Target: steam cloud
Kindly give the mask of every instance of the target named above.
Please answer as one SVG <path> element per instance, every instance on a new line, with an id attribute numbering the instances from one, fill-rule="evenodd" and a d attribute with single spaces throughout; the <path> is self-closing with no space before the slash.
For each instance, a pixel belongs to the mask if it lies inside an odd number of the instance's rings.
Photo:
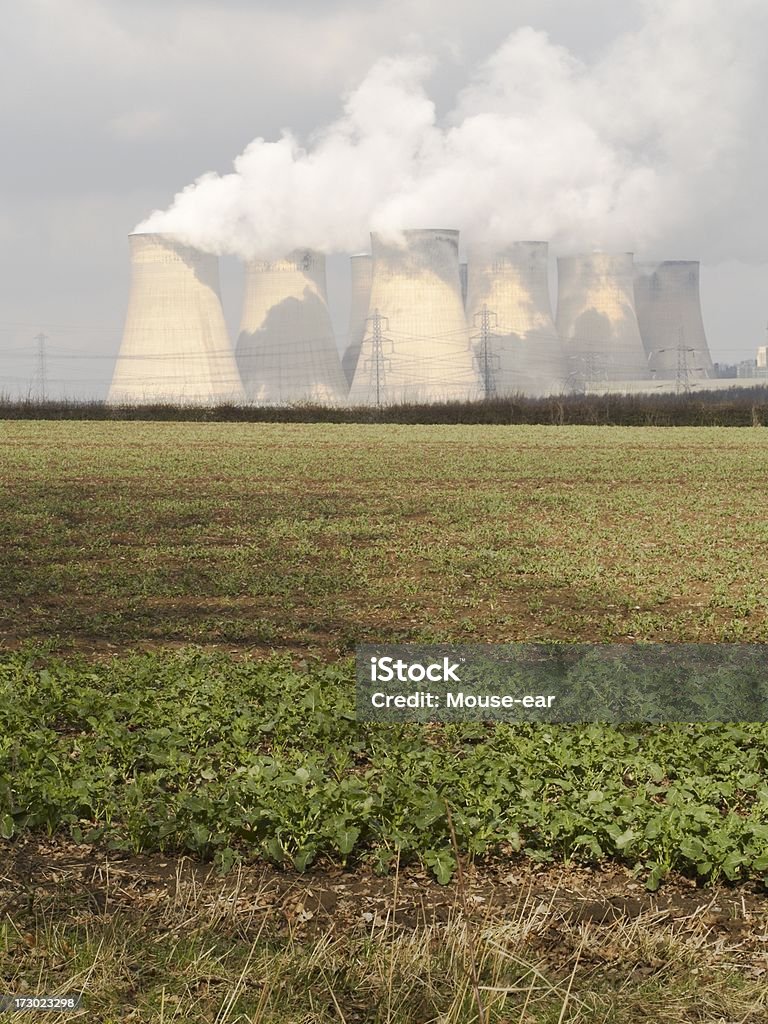
<path id="1" fill-rule="evenodd" d="M 501 241 L 522 238 L 550 239 L 561 247 L 647 249 L 670 237 L 701 243 L 718 230 L 718 217 L 726 206 L 737 217 L 743 169 L 750 164 L 749 124 L 760 104 L 757 44 L 766 15 L 763 0 L 646 0 L 644 24 L 619 38 L 589 65 L 532 28 L 516 30 L 476 71 L 458 96 L 454 110 L 441 123 L 425 87 L 434 63 L 426 54 L 381 59 L 345 102 L 342 115 L 306 145 L 287 132 L 276 142 L 256 138 L 235 161 L 233 174 L 207 173 L 179 193 L 166 211 L 156 211 L 135 230 L 174 233 L 187 243 L 213 253 L 270 258 L 304 245 L 326 252 L 355 251 L 365 246 L 371 228 L 396 238 L 400 228 L 429 226 L 460 227 L 465 235 Z"/>

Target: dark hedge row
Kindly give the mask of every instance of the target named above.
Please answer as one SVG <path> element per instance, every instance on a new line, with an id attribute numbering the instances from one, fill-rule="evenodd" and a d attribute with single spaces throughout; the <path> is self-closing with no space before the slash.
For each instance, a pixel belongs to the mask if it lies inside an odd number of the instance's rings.
<path id="1" fill-rule="evenodd" d="M 47 401 L 0 399 L 0 419 L 37 419 L 247 422 L 282 422 L 436 424 L 485 424 L 663 426 L 768 426 L 768 386 L 758 388 L 735 387 L 726 391 L 671 394 L 617 395 L 568 395 L 536 399 L 519 396 L 461 403 L 394 405 L 375 407 L 333 408 L 308 404 L 285 407 L 264 407 L 223 404 L 213 407 L 178 406 L 171 404 L 109 406 L 100 401 L 51 400 Z"/>

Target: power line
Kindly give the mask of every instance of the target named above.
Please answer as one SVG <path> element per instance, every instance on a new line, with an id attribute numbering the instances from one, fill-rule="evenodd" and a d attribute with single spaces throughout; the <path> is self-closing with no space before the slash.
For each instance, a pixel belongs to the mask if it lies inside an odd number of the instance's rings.
<path id="1" fill-rule="evenodd" d="M 93 331 L 121 333 L 123 329 L 118 326 L 75 324 L 65 324 L 49 322 L 40 322 L 36 323 L 30 322 L 6 321 L 0 321 L 0 330 L 8 327 L 25 328 L 40 326 L 50 330 L 64 330 Z"/>

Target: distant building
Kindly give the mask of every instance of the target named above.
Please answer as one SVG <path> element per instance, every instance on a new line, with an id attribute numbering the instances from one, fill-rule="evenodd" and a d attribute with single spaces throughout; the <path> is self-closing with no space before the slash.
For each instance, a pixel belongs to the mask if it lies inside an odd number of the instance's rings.
<path id="1" fill-rule="evenodd" d="M 733 379 L 737 377 L 737 368 L 736 364 L 728 364 L 716 362 L 714 364 L 714 374 L 716 378 L 723 379 Z"/>
<path id="2" fill-rule="evenodd" d="M 565 390 L 566 370 L 563 348 L 552 317 L 548 280 L 548 245 L 542 241 L 515 241 L 500 247 L 474 243 L 469 249 L 466 309 L 476 361 L 486 397 L 520 394 L 538 396 L 561 393 Z"/>
<path id="3" fill-rule="evenodd" d="M 362 253 L 350 257 L 351 279 L 351 293 L 349 321 L 346 346 L 342 360 L 342 366 L 349 386 L 354 378 L 362 345 L 366 331 L 372 281 L 372 258 L 370 254 Z"/>
<path id="4" fill-rule="evenodd" d="M 458 252 L 459 232 L 451 229 L 407 229 L 402 232 L 402 245 L 376 233 L 372 234 L 372 275 L 370 301 L 365 331 L 349 395 L 349 405 L 465 401 L 480 398 L 480 380 L 475 366 L 462 298 Z"/>
<path id="5" fill-rule="evenodd" d="M 714 370 L 705 332 L 701 310 L 699 284 L 699 263 L 695 261 L 665 261 L 654 263 L 635 263 L 634 292 L 639 325 L 651 372 L 655 379 L 683 379 L 687 382 L 714 377 Z"/>
<path id="6" fill-rule="evenodd" d="M 757 364 L 756 360 L 741 360 L 737 366 L 737 378 L 753 378 L 758 376 L 757 369 Z"/>
<path id="7" fill-rule="evenodd" d="M 122 341 L 107 400 L 109 404 L 164 402 L 179 404 L 213 405 L 224 402 L 243 403 L 245 397 L 220 302 L 218 257 L 184 245 L 169 234 L 132 233 L 129 237 L 132 274 L 129 301 Z"/>
<path id="8" fill-rule="evenodd" d="M 558 258 L 558 283 L 557 328 L 563 343 L 571 385 L 577 390 L 606 382 L 650 379 L 650 372 L 637 318 L 635 304 L 633 255 L 629 253 L 594 253 Z"/>
<path id="9" fill-rule="evenodd" d="M 317 252 L 302 249 L 293 251 L 283 259 L 273 261 L 253 260 L 247 263 L 242 315 L 237 346 L 237 360 L 248 400 L 258 404 L 277 405 L 306 402 L 339 405 L 345 400 L 347 385 L 337 348 L 327 301 L 325 256 Z"/>

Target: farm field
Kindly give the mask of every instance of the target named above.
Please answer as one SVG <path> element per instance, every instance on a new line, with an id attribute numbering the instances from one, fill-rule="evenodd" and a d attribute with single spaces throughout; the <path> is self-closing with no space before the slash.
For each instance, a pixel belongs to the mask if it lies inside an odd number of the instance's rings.
<path id="1" fill-rule="evenodd" d="M 0 904 L 8 914 L 0 932 L 0 984 L 32 987 L 43 969 L 63 987 L 92 979 L 90 1020 L 117 1021 L 127 1002 L 133 1020 L 476 1021 L 478 997 L 493 1022 L 763 1021 L 767 1018 L 768 726 L 384 726 L 354 722 L 352 652 L 358 641 L 765 641 L 768 616 L 768 449 L 761 428 L 610 428 L 2 421 L 0 427 Z"/>
<path id="2" fill-rule="evenodd" d="M 764 640 L 768 618 L 768 449 L 761 429 L 584 428 L 33 422 L 4 422 L 0 427 L 0 485 L 3 491 L 0 581 L 0 637 L 8 647 L 29 639 L 86 651 L 189 642 L 252 651 L 288 651 L 330 658 L 350 654 L 356 642 L 399 640 Z"/>

